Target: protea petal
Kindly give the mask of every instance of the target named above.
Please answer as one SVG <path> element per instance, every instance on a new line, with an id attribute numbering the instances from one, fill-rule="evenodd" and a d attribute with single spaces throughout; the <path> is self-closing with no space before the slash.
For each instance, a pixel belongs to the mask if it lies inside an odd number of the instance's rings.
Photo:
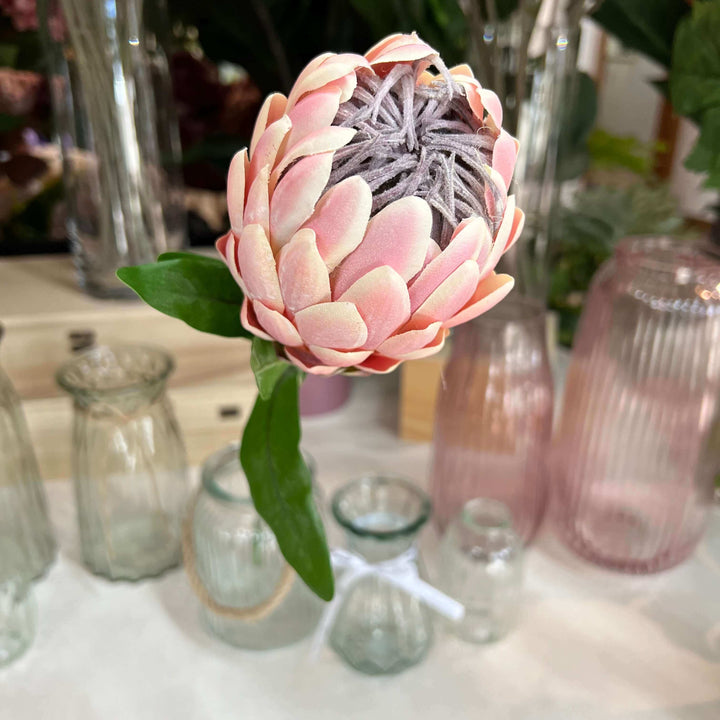
<path id="1" fill-rule="evenodd" d="M 406 353 L 397 358 L 403 361 L 419 359 L 433 355 L 439 352 L 443 347 L 449 331 L 443 328 L 440 328 L 430 342 L 421 348 Z"/>
<path id="2" fill-rule="evenodd" d="M 311 215 L 320 196 L 328 181 L 332 164 L 333 153 L 323 153 L 322 154 L 309 156 L 300 160 L 289 170 L 278 184 L 271 199 L 270 226 L 273 249 L 277 251 L 286 244 Z"/>
<path id="3" fill-rule="evenodd" d="M 286 348 L 286 355 L 291 362 L 302 370 L 311 374 L 328 376 L 333 374 L 341 369 L 336 366 L 329 366 L 325 364 L 305 348 Z"/>
<path id="4" fill-rule="evenodd" d="M 515 208 L 513 223 L 511 228 L 509 237 L 505 246 L 505 252 L 513 246 L 522 233 L 525 220 L 525 214 L 521 209 Z"/>
<path id="5" fill-rule="evenodd" d="M 282 93 L 272 93 L 265 100 L 259 112 L 254 128 L 250 146 L 250 154 L 253 154 L 261 136 L 269 125 L 275 122 L 284 114 L 287 104 L 287 99 Z"/>
<path id="6" fill-rule="evenodd" d="M 246 297 L 242 303 L 240 315 L 241 323 L 245 329 L 257 336 L 268 341 L 272 341 L 273 339 L 260 325 L 255 313 L 252 301 Z"/>
<path id="7" fill-rule="evenodd" d="M 247 225 L 260 224 L 267 235 L 269 232 L 269 169 L 266 165 L 258 173 L 253 181 L 248 193 L 243 220 L 243 225 Z"/>
<path id="8" fill-rule="evenodd" d="M 502 177 L 506 187 L 510 186 L 518 152 L 518 142 L 504 130 L 501 130 L 500 134 L 495 143 L 493 148 L 492 163 L 492 167 L 499 172 Z"/>
<path id="9" fill-rule="evenodd" d="M 401 332 L 390 337 L 377 348 L 377 352 L 388 357 L 399 359 L 407 355 L 425 347 L 435 339 L 442 326 L 441 322 L 437 321 L 427 326 L 426 328 Z"/>
<path id="10" fill-rule="evenodd" d="M 432 57 L 437 54 L 435 50 L 418 38 L 414 32 L 410 34 L 395 34 L 378 43 L 366 53 L 365 57 L 371 65 L 393 62 L 410 62 Z"/>
<path id="11" fill-rule="evenodd" d="M 432 225 L 432 214 L 429 206 L 423 199 L 416 197 L 405 197 L 386 206 L 370 220 L 364 238 L 356 250 L 348 256 L 336 270 L 331 279 L 334 297 L 339 297 L 361 276 L 378 267 L 385 265 L 392 267 L 406 282 L 413 278 L 421 269 L 427 253 Z"/>
<path id="12" fill-rule="evenodd" d="M 341 92 L 339 88 L 331 87 L 311 94 L 302 99 L 289 113 L 292 124 L 292 129 L 288 138 L 288 147 L 292 147 L 305 137 L 319 130 L 330 127 L 337 113 L 340 103 L 340 96 Z"/>
<path id="13" fill-rule="evenodd" d="M 311 229 L 305 228 L 298 231 L 286 246 L 282 248 L 278 257 L 278 275 L 284 303 L 287 310 L 293 314 L 309 306 L 329 301 L 331 297 L 329 276 L 324 262 L 318 251 L 315 234 Z"/>
<path id="14" fill-rule="evenodd" d="M 377 353 L 375 353 L 365 361 L 357 366 L 360 371 L 371 374 L 387 374 L 395 370 L 400 365 L 402 361 L 382 356 Z"/>
<path id="15" fill-rule="evenodd" d="M 460 310 L 473 295 L 479 281 L 480 271 L 477 263 L 473 260 L 468 260 L 463 263 L 439 285 L 413 314 L 415 320 L 434 322 L 447 320 Z"/>
<path id="16" fill-rule="evenodd" d="M 502 127 L 503 112 L 502 105 L 496 93 L 490 90 L 484 88 L 480 90 L 480 95 L 483 106 L 494 124 L 496 129 L 498 130 Z"/>
<path id="17" fill-rule="evenodd" d="M 231 227 L 238 234 L 242 231 L 245 200 L 246 177 L 249 169 L 249 163 L 247 149 L 243 148 L 242 150 L 235 154 L 231 161 L 228 173 L 227 186 L 227 199 L 228 211 Z"/>
<path id="18" fill-rule="evenodd" d="M 362 56 L 349 53 L 344 54 L 331 55 L 315 66 L 308 72 L 303 71 L 294 85 L 288 98 L 288 107 L 292 108 L 306 93 L 318 89 L 342 78 L 360 67 L 369 67 L 368 62 Z"/>
<path id="19" fill-rule="evenodd" d="M 331 366 L 344 368 L 356 365 L 367 359 L 372 353 L 372 351 L 340 351 L 314 345 L 310 345 L 308 349 L 323 363 Z"/>
<path id="20" fill-rule="evenodd" d="M 216 248 L 222 257 L 229 269 L 234 279 L 245 294 L 246 292 L 246 287 L 239 273 L 239 269 L 237 255 L 237 241 L 233 231 L 230 231 L 216 241 Z"/>
<path id="21" fill-rule="evenodd" d="M 288 347 L 299 346 L 304 344 L 295 326 L 282 314 L 265 306 L 262 302 L 256 301 L 253 304 L 253 309 L 260 326 L 275 340 Z"/>
<path id="22" fill-rule="evenodd" d="M 237 254 L 239 270 L 246 286 L 248 296 L 252 299 L 258 299 L 268 307 L 283 313 L 284 307 L 275 262 L 272 250 L 262 227 L 256 224 L 245 227 L 238 241 Z"/>
<path id="23" fill-rule="evenodd" d="M 400 275 L 389 266 L 381 266 L 364 275 L 358 280 L 339 298 L 340 302 L 346 301 L 351 302 L 356 306 L 368 329 L 368 336 L 363 349 L 373 350 L 408 320 L 410 316 L 410 302 L 406 283 Z"/>
<path id="24" fill-rule="evenodd" d="M 367 340 L 368 332 L 367 327 L 355 305 L 349 302 L 331 302 L 310 306 L 298 312 L 295 316 L 295 324 L 301 336 L 306 343 L 334 349 L 349 350 L 362 348 Z"/>
<path id="25" fill-rule="evenodd" d="M 270 125 L 261 136 L 254 151 L 251 156 L 249 173 L 251 177 L 255 177 L 263 167 L 267 166 L 272 169 L 274 167 L 278 151 L 286 136 L 289 132 L 292 126 L 289 117 L 285 115 Z"/>
<path id="26" fill-rule="evenodd" d="M 312 216 L 304 226 L 315 231 L 318 249 L 329 271 L 333 270 L 348 254 L 355 250 L 362 240 L 367 227 L 372 205 L 372 193 L 366 182 L 358 176 L 351 176 L 333 187 L 324 194 L 318 203 Z"/>
<path id="27" fill-rule="evenodd" d="M 444 327 L 451 328 L 470 320 L 489 310 L 504 298 L 513 289 L 514 279 L 509 275 L 493 273 L 480 282 L 473 296 L 460 311 L 444 323 Z"/>
<path id="28" fill-rule="evenodd" d="M 485 219 L 477 217 L 469 220 L 455 233 L 448 246 L 442 253 L 428 264 L 410 286 L 409 293 L 412 313 L 416 310 L 444 280 L 452 274 L 465 260 L 477 260 L 481 249 L 485 245 L 489 248 L 492 241 Z"/>
<path id="29" fill-rule="evenodd" d="M 511 237 L 511 233 L 516 221 L 515 210 L 515 196 L 509 196 L 502 221 L 494 239 L 492 249 L 485 262 L 480 270 L 480 279 L 484 279 L 495 267 L 504 252 Z"/>

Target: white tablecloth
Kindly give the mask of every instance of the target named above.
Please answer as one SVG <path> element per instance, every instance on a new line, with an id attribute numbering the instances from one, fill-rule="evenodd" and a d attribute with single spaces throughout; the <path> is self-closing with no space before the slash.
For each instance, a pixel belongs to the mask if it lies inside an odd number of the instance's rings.
<path id="1" fill-rule="evenodd" d="M 309 641 L 281 650 L 257 654 L 229 647 L 205 633 L 198 620 L 198 605 L 181 570 L 141 583 L 112 583 L 88 574 L 79 561 L 71 486 L 66 480 L 48 483 L 49 501 L 61 548 L 57 562 L 36 589 L 39 612 L 38 636 L 26 655 L 0 673 L 0 720 L 206 720 L 343 719 L 542 720 L 716 720 L 720 719 L 720 513 L 716 513 L 705 540 L 693 557 L 679 568 L 651 577 L 629 577 L 601 570 L 572 557 L 546 529 L 527 556 L 525 605 L 520 625 L 512 635 L 495 645 L 473 646 L 439 632 L 426 662 L 395 677 L 367 677 L 350 670 L 328 648 L 314 664 L 307 659 Z M 395 437 L 395 379 L 376 378 L 358 381 L 351 403 L 342 412 L 304 422 L 304 443 L 318 461 L 321 484 L 329 490 L 367 468 L 400 473 L 425 481 L 429 446 L 402 442 Z"/>

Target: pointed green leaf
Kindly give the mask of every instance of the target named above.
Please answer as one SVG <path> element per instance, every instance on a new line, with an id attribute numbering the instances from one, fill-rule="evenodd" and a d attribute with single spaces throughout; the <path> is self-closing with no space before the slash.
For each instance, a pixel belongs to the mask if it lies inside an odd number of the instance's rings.
<path id="1" fill-rule="evenodd" d="M 277 382 L 288 367 L 288 361 L 278 357 L 274 343 L 260 338 L 256 337 L 252 340 L 251 361 L 251 368 L 254 374 L 259 393 L 263 400 L 269 399 Z"/>
<path id="2" fill-rule="evenodd" d="M 131 288 L 148 304 L 163 313 L 182 320 L 192 327 L 208 333 L 229 337 L 253 337 L 242 326 L 240 320 L 240 309 L 244 296 L 225 264 L 220 260 L 187 253 L 167 253 L 159 257 L 159 262 L 122 268 L 117 271 L 118 277 Z"/>
<path id="3" fill-rule="evenodd" d="M 240 453 L 241 464 L 247 477 L 255 507 L 276 535 L 280 549 L 287 561 L 310 588 L 324 600 L 330 600 L 334 593 L 334 583 L 325 533 L 320 516 L 313 500 L 311 475 L 299 449 L 300 433 L 298 391 L 302 372 L 289 364 L 274 386 L 269 399 L 258 396 L 243 435 Z"/>

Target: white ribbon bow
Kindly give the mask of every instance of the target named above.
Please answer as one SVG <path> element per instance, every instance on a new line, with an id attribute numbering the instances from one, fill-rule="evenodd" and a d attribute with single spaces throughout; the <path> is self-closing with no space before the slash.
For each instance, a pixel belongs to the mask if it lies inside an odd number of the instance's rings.
<path id="1" fill-rule="evenodd" d="M 410 595 L 417 598 L 437 612 L 453 621 L 460 621 L 465 616 L 465 607 L 460 603 L 420 578 L 417 565 L 417 549 L 412 547 L 400 555 L 380 563 L 370 563 L 358 554 L 342 549 L 334 549 L 331 553 L 331 559 L 334 570 L 345 570 L 337 584 L 334 599 L 328 603 L 320 620 L 311 645 L 311 657 L 316 658 L 324 645 L 350 588 L 363 578 L 370 576 L 378 577 L 393 585 L 402 589 Z"/>

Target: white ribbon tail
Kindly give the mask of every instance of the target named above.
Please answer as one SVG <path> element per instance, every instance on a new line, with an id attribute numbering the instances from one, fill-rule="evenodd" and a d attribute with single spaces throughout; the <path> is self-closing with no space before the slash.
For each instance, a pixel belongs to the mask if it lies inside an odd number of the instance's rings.
<path id="1" fill-rule="evenodd" d="M 417 576 L 407 575 L 392 578 L 383 574 L 383 577 L 394 584 L 420 600 L 435 611 L 452 621 L 457 622 L 463 619 L 465 615 L 465 608 L 463 604 L 452 598 Z"/>

